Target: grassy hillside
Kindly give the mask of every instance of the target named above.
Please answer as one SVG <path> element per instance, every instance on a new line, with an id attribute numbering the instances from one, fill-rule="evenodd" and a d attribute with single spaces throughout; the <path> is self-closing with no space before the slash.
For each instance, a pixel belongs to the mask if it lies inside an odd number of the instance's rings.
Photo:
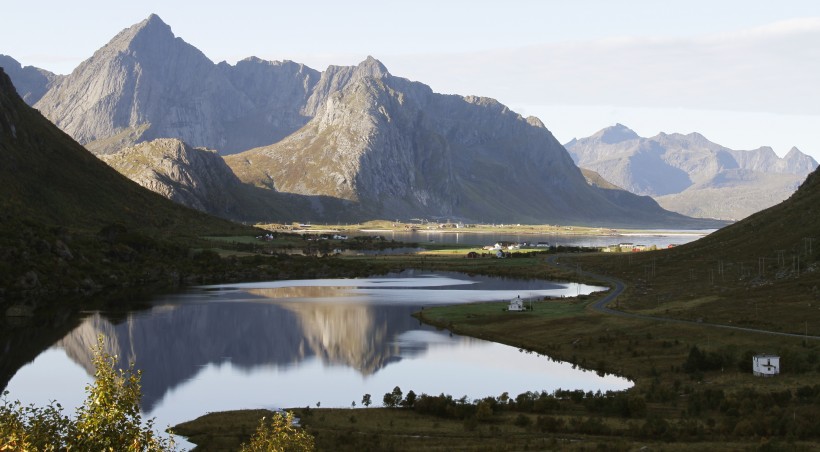
<path id="1" fill-rule="evenodd" d="M 187 258 L 187 248 L 198 236 L 253 234 L 253 229 L 182 207 L 140 187 L 104 164 L 29 106 L 19 97 L 6 74 L 0 71 L 0 205 L 0 307 L 15 300 L 39 300 L 57 295 L 96 293 L 108 285 L 122 286 L 135 282 L 177 277 L 173 271 L 163 269 L 163 265 L 173 266 L 177 260 Z"/>
<path id="2" fill-rule="evenodd" d="M 4 182 L 0 186 L 0 205 L 5 217 L 19 217 L 49 225 L 95 230 L 106 224 L 118 223 L 154 234 L 168 235 L 214 234 L 241 230 L 239 226 L 179 206 L 135 184 L 107 166 L 20 99 L 7 76 L 3 72 L 0 76 L 0 178 Z"/>
<path id="3" fill-rule="evenodd" d="M 820 174 L 815 170 L 789 199 L 692 243 L 662 252 L 625 254 L 581 259 L 583 267 L 633 282 L 619 302 L 622 309 L 672 317 L 801 334 L 820 335 L 820 235 Z"/>

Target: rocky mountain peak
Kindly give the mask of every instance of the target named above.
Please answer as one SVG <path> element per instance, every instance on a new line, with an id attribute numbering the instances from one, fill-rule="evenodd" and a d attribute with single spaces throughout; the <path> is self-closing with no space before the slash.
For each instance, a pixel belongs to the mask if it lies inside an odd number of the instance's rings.
<path id="1" fill-rule="evenodd" d="M 33 105 L 45 94 L 52 84 L 59 80 L 62 77 L 45 70 L 31 66 L 23 67 L 18 61 L 9 56 L 0 54 L 0 67 L 4 68 L 6 73 L 11 79 L 18 93 L 28 105 Z"/>
<path id="2" fill-rule="evenodd" d="M 161 18 L 155 14 L 151 14 L 148 18 L 122 31 L 117 35 L 101 50 L 107 49 L 123 52 L 130 51 L 144 51 L 156 49 L 158 46 L 167 45 L 172 41 L 176 39 L 172 31 L 170 26 L 163 22 Z"/>
<path id="3" fill-rule="evenodd" d="M 797 174 L 814 171 L 818 166 L 818 162 L 810 156 L 802 152 L 796 147 L 792 147 L 790 151 L 782 159 L 786 168 L 786 172 Z"/>
<path id="4" fill-rule="evenodd" d="M 365 60 L 358 64 L 356 68 L 356 72 L 359 77 L 364 77 L 383 78 L 390 75 L 386 67 L 378 60 L 369 55 Z"/>
<path id="5" fill-rule="evenodd" d="M 616 125 L 605 128 L 593 135 L 592 137 L 597 139 L 606 144 L 614 144 L 626 141 L 640 138 L 637 133 L 625 126 L 617 122 Z"/>

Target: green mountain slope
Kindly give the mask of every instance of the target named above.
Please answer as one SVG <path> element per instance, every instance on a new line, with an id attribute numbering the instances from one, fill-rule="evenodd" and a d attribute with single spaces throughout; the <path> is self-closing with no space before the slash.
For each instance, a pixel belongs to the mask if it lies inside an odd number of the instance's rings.
<path id="1" fill-rule="evenodd" d="M 793 195 L 781 203 L 750 216 L 739 222 L 721 229 L 699 240 L 668 250 L 589 259 L 583 264 L 599 272 L 615 276 L 629 282 L 629 286 L 617 303 L 617 308 L 656 316 L 669 317 L 772 331 L 820 336 L 820 235 L 820 172 L 815 169 Z"/>
<path id="2" fill-rule="evenodd" d="M 0 189 L 0 209 L 4 218 L 22 218 L 52 226 L 96 230 L 107 224 L 120 223 L 127 227 L 162 235 L 187 235 L 226 232 L 239 229 L 237 225 L 179 206 L 154 193 L 144 189 L 107 166 L 33 109 L 27 106 L 17 94 L 7 75 L 0 70 Z"/>
<path id="3" fill-rule="evenodd" d="M 201 235 L 252 234 L 253 229 L 210 216 L 178 205 L 137 185 L 103 163 L 29 106 L 19 97 L 6 74 L 0 69 L 0 313 L 13 314 L 15 309 L 26 311 L 75 296 L 87 296 L 109 289 L 157 284 L 176 285 L 180 283 L 183 269 L 190 268 L 189 245 Z"/>

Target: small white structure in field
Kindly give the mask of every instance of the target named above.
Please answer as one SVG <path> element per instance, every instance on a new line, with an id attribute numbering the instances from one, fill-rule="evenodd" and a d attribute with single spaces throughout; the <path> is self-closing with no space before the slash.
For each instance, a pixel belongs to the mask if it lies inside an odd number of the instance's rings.
<path id="1" fill-rule="evenodd" d="M 753 358 L 753 374 L 756 376 L 763 376 L 767 377 L 779 374 L 779 356 L 763 354 L 764 355 L 755 355 Z"/>
<path id="2" fill-rule="evenodd" d="M 525 310 L 523 300 L 522 300 L 519 295 L 517 298 L 513 299 L 509 302 L 508 311 L 521 311 Z"/>

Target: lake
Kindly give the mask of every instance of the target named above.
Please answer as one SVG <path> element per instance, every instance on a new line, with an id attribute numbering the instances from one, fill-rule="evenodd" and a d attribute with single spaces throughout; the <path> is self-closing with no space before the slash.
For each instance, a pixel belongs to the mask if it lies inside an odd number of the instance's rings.
<path id="1" fill-rule="evenodd" d="M 559 297 L 586 294 L 605 288 L 580 284 L 516 280 L 441 272 L 408 271 L 383 277 L 265 282 L 196 287 L 182 293 L 157 297 L 149 309 L 129 314 L 118 324 L 97 313 L 90 314 L 78 327 L 17 372 L 8 385 L 9 399 L 41 405 L 56 399 L 70 412 L 85 399 L 84 386 L 92 381 L 91 347 L 100 333 L 105 335 L 105 350 L 135 364 L 142 371 L 143 415 L 156 418 L 158 428 L 195 418 L 207 412 L 245 408 L 314 407 L 350 407 L 354 401 L 358 407 L 365 392 L 371 394 L 375 406 L 380 406 L 383 395 L 398 386 L 405 392 L 466 396 L 470 399 L 553 389 L 624 390 L 633 384 L 624 378 L 587 371 L 512 347 L 456 335 L 421 324 L 409 315 L 425 306 L 529 298 Z"/>
<path id="2" fill-rule="evenodd" d="M 699 239 L 715 230 L 660 230 L 635 233 L 620 233 L 613 235 L 550 234 L 520 234 L 477 232 L 458 232 L 420 229 L 414 232 L 380 230 L 351 232 L 350 236 L 366 236 L 379 235 L 391 240 L 407 243 L 426 243 L 430 242 L 476 246 L 492 245 L 499 242 L 528 243 L 547 242 L 554 246 L 604 247 L 625 242 L 650 246 L 654 245 L 659 248 L 665 248 L 672 244 L 681 245 Z"/>

